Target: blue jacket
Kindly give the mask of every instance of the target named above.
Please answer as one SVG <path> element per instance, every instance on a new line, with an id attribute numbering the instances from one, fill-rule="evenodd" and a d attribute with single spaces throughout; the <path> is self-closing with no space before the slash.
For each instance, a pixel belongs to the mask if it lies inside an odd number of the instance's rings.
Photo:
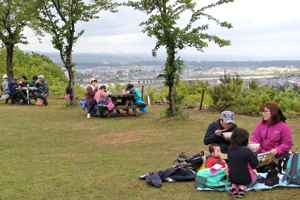
<path id="1" fill-rule="evenodd" d="M 215 131 L 217 130 L 221 130 L 225 129 L 221 126 L 220 121 L 220 119 L 218 119 L 218 120 L 210 124 L 207 129 L 204 139 L 204 144 L 206 145 L 214 143 L 218 144 L 220 146 L 222 154 L 223 153 L 228 153 L 228 148 L 230 145 L 230 141 L 225 140 L 222 133 L 220 136 L 215 135 Z M 234 128 L 238 127 L 236 126 L 238 125 L 234 124 L 226 131 L 228 132 L 232 132 Z"/>
<path id="2" fill-rule="evenodd" d="M 13 82 L 12 80 L 8 85 L 8 94 L 12 92 L 16 91 L 16 89 L 19 85 L 18 84 Z"/>

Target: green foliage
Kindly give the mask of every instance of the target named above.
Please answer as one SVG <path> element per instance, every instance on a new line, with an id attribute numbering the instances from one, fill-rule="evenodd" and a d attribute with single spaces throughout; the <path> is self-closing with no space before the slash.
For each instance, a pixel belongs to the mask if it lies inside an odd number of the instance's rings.
<path id="1" fill-rule="evenodd" d="M 65 91 L 68 85 L 68 81 L 65 75 L 60 66 L 54 64 L 51 59 L 50 59 L 44 55 L 32 52 L 33 53 L 25 53 L 21 50 L 19 48 L 15 48 L 14 55 L 15 55 L 13 61 L 15 76 L 20 79 L 23 75 L 27 76 L 27 77 L 30 82 L 33 76 L 44 75 L 46 80 L 49 85 L 50 95 L 57 96 L 64 96 L 66 92 Z M 0 60 L 0 73 L 5 75 L 6 64 L 4 60 Z M 2 48 L 0 51 L 0 57 L 6 57 L 6 51 Z"/>
<path id="2" fill-rule="evenodd" d="M 72 57 L 73 47 L 79 38 L 79 37 L 83 35 L 84 31 L 85 30 L 75 31 L 75 26 L 79 21 L 87 22 L 95 18 L 99 18 L 98 13 L 102 10 L 108 10 L 112 12 L 116 12 L 115 7 L 120 4 L 105 0 L 96 0 L 89 4 L 83 1 L 57 0 L 55 1 L 42 0 L 38 1 L 41 8 L 39 11 L 40 15 L 38 17 L 40 24 L 44 31 L 52 35 L 52 44 L 55 49 L 59 50 L 61 59 L 69 73 L 69 83 L 71 88 L 70 98 L 72 103 L 75 99 L 74 74 L 71 68 L 76 64 L 72 62 Z"/>
<path id="3" fill-rule="evenodd" d="M 145 12 L 149 15 L 148 19 L 140 24 L 143 28 L 142 32 L 147 34 L 150 37 L 154 36 L 157 40 L 154 48 L 152 51 L 152 55 L 156 58 L 157 51 L 162 47 L 166 47 L 167 57 L 163 74 L 161 74 L 157 77 L 163 77 L 165 80 L 165 85 L 169 87 L 170 113 L 175 113 L 175 103 L 174 94 L 178 102 L 184 101 L 183 94 L 174 92 L 174 87 L 179 81 L 179 76 L 182 71 L 182 67 L 184 67 L 184 61 L 179 59 L 181 57 L 175 58 L 178 51 L 188 47 L 194 47 L 199 51 L 203 51 L 203 48 L 208 47 L 207 41 L 215 43 L 221 47 L 230 45 L 230 41 L 222 39 L 214 35 L 210 35 L 206 33 L 210 25 L 206 24 L 196 27 L 192 25 L 201 18 L 206 18 L 215 22 L 222 27 L 228 28 L 232 28 L 231 24 L 227 22 L 220 22 L 219 20 L 208 14 L 205 11 L 219 5 L 231 2 L 234 0 L 222 0 L 203 7 L 197 10 L 196 7 L 196 2 L 191 0 L 186 1 L 178 0 L 173 1 L 169 0 L 142 0 L 140 1 L 128 1 L 125 5 L 133 7 L 135 9 Z M 189 22 L 182 28 L 177 24 L 183 13 L 189 13 L 191 14 Z"/>
<path id="4" fill-rule="evenodd" d="M 156 92 L 158 88 L 154 87 L 156 88 L 152 88 L 151 85 L 149 85 L 146 92 L 146 95 L 150 97 L 150 100 L 157 100 L 158 94 L 157 96 Z"/>
<path id="5" fill-rule="evenodd" d="M 178 116 L 177 115 L 179 114 L 180 110 L 180 108 L 181 106 L 177 104 L 176 106 L 175 104 L 175 114 L 170 112 L 170 110 L 169 106 L 166 106 L 165 112 L 164 115 L 165 113 L 164 117 Z"/>

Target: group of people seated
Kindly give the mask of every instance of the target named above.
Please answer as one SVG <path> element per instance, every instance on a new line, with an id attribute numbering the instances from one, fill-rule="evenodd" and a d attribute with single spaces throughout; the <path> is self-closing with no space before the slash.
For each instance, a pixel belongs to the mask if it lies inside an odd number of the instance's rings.
<path id="1" fill-rule="evenodd" d="M 87 88 L 87 96 L 86 100 L 88 105 L 89 105 L 87 116 L 89 119 L 94 108 L 98 103 L 100 101 L 104 98 L 108 96 L 111 91 L 107 91 L 105 85 L 100 86 L 100 89 L 97 83 L 97 79 L 92 78 L 90 81 L 90 85 Z M 133 103 L 140 101 L 141 101 L 142 96 L 139 90 L 132 85 L 133 84 L 128 84 L 126 88 L 126 91 L 130 94 L 136 94 L 136 96 L 133 100 Z M 130 105 L 129 104 L 129 101 L 127 100 L 121 102 L 126 106 Z M 127 116 L 130 115 L 128 109 L 125 109 L 126 113 L 123 115 Z"/>
<path id="2" fill-rule="evenodd" d="M 30 100 L 29 96 L 26 95 L 26 91 L 23 91 L 22 88 L 26 88 L 33 87 L 37 88 L 37 91 L 33 94 L 36 101 L 40 97 L 43 101 L 43 103 L 46 107 L 48 104 L 47 97 L 49 94 L 49 90 L 48 83 L 44 80 L 44 76 L 42 75 L 33 77 L 31 82 L 29 84 L 29 82 L 26 76 L 22 76 L 22 80 L 18 82 L 18 78 L 13 76 L 12 81 L 8 82 L 8 77 L 7 75 L 3 75 L 3 81 L 1 85 L 1 89 L 3 93 L 3 94 L 0 99 L 5 99 L 10 98 L 14 99 L 14 104 L 18 106 L 20 106 L 20 100 L 22 99 L 24 103 L 26 103 Z"/>
<path id="3" fill-rule="evenodd" d="M 287 152 L 292 148 L 293 144 L 292 134 L 289 125 L 285 123 L 286 119 L 277 103 L 266 103 L 262 108 L 263 119 L 257 125 L 253 132 L 250 141 L 248 131 L 238 127 L 235 123 L 235 116 L 233 112 L 227 111 L 222 112 L 221 118 L 209 125 L 204 138 L 204 144 L 206 145 L 210 144 L 209 148 L 210 154 L 213 156 L 207 162 L 207 167 L 211 167 L 215 164 L 219 164 L 224 166 L 228 164 L 229 167 L 228 176 L 232 186 L 229 191 L 229 195 L 236 196 L 243 196 L 246 188 L 252 186 L 257 182 L 258 178 L 257 172 L 268 172 L 268 171 L 276 168 L 279 160 L 285 152 Z M 258 164 L 257 154 L 268 152 L 272 155 L 272 163 L 259 167 Z M 260 144 L 260 148 L 251 149 L 246 146 L 252 143 Z M 227 154 L 227 158 L 226 163 L 221 159 L 221 153 Z M 226 132 L 233 132 L 231 137 L 226 137 L 221 133 Z"/>

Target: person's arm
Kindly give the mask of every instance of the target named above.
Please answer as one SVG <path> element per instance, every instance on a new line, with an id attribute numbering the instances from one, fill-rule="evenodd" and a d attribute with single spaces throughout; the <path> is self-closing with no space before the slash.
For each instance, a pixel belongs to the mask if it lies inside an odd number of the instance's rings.
<path id="1" fill-rule="evenodd" d="M 260 133 L 261 135 L 260 131 L 260 127 L 262 124 L 262 122 L 259 122 L 255 128 L 252 134 L 252 136 L 250 140 L 250 142 L 255 143 L 261 144 L 262 140 L 261 139 Z M 256 151 L 256 153 L 260 153 L 261 147 Z"/>
<path id="2" fill-rule="evenodd" d="M 257 154 L 253 152 L 249 149 L 247 149 L 247 160 L 251 167 L 254 169 L 258 164 Z"/>
<path id="3" fill-rule="evenodd" d="M 217 141 L 219 136 L 218 137 L 215 133 L 216 128 L 215 130 L 214 126 L 212 122 L 208 127 L 204 138 L 204 144 L 207 145 L 213 143 Z"/>
<path id="4" fill-rule="evenodd" d="M 283 154 L 291 149 L 293 145 L 292 134 L 290 127 L 287 125 L 286 125 L 283 130 L 281 134 L 282 134 L 281 140 L 281 144 L 278 147 L 274 148 L 278 151 L 277 152 L 276 156 L 282 156 Z"/>
<path id="5" fill-rule="evenodd" d="M 44 84 L 44 92 L 45 90 L 44 94 L 48 94 L 49 92 L 49 87 L 47 82 L 45 83 Z"/>
<path id="6" fill-rule="evenodd" d="M 1 90 L 4 91 L 3 89 L 4 87 L 4 83 L 2 83 L 1 86 Z"/>
<path id="7" fill-rule="evenodd" d="M 91 85 L 87 87 L 87 94 L 91 95 L 89 96 L 94 96 L 96 94 L 97 90 L 96 89 L 94 90 L 92 89 L 93 85 L 92 87 Z"/>

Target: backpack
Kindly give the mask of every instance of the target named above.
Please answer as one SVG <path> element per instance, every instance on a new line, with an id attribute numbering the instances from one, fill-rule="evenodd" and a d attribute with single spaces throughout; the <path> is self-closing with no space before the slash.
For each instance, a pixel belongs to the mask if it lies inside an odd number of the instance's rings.
<path id="1" fill-rule="evenodd" d="M 206 168 L 201 170 L 196 174 L 195 183 L 196 188 L 212 188 L 222 190 L 228 189 L 226 188 L 232 184 L 227 180 L 227 175 L 224 170 L 217 170 L 216 174 L 215 175 L 211 173 L 211 168 Z"/>
<path id="2" fill-rule="evenodd" d="M 205 156 L 205 154 L 203 150 L 201 153 L 195 154 L 189 157 L 183 154 L 185 153 L 183 151 L 182 153 L 177 155 L 177 159 L 173 162 L 173 165 L 176 161 L 177 162 L 185 168 L 189 168 L 190 169 L 195 170 L 200 167 L 204 164 Z"/>
<path id="3" fill-rule="evenodd" d="M 289 152 L 285 152 L 282 157 L 283 158 L 278 161 L 278 166 L 279 172 L 280 174 L 284 174 L 285 170 L 286 170 L 287 164 L 289 159 L 292 154 Z"/>
<path id="4" fill-rule="evenodd" d="M 272 169 L 268 171 L 266 178 L 265 185 L 271 186 L 275 185 L 279 183 L 278 170 L 276 169 Z"/>
<path id="5" fill-rule="evenodd" d="M 300 148 L 300 146 L 289 159 L 287 165 L 285 174 L 283 177 L 282 181 L 283 181 L 287 180 L 287 184 L 293 184 L 300 185 L 300 151 L 299 153 Z"/>

